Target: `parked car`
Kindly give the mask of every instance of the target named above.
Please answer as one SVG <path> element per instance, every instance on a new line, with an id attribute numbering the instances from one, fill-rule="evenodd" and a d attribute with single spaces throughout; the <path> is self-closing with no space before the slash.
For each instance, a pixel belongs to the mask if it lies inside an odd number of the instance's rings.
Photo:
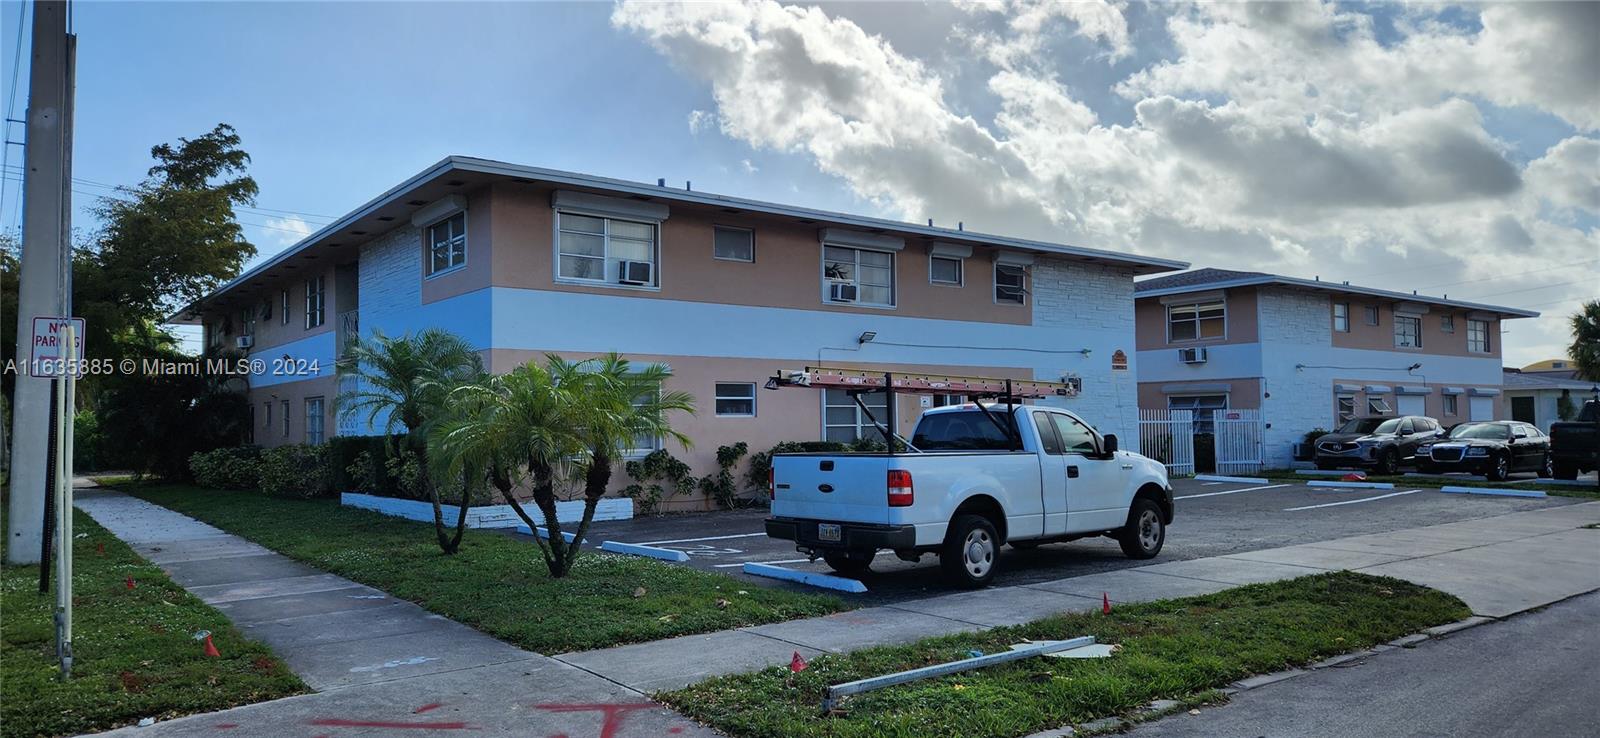
<path id="1" fill-rule="evenodd" d="M 916 561 L 925 553 L 936 553 L 946 576 L 960 586 L 984 586 L 995 576 L 1000 545 L 1026 548 L 1045 543 L 1102 535 L 1118 540 L 1125 555 L 1142 560 L 1158 555 L 1175 510 L 1165 466 L 1140 455 L 1119 450 L 1116 435 L 1102 435 L 1070 411 L 1034 406 L 970 403 L 925 411 L 904 453 L 802 453 L 774 455 L 772 463 L 772 516 L 764 524 L 769 537 L 795 541 L 798 551 L 822 559 L 842 574 L 865 572 L 878 550 L 891 549 L 903 560 Z"/>
<path id="2" fill-rule="evenodd" d="M 1600 469 L 1600 401 L 1588 400 L 1574 421 L 1553 422 L 1550 433 L 1554 475 L 1556 479 L 1570 480 L 1587 471 Z"/>
<path id="3" fill-rule="evenodd" d="M 1315 443 L 1315 463 L 1318 469 L 1358 468 L 1370 469 L 1379 474 L 1390 475 L 1398 473 L 1401 465 L 1415 463 L 1415 455 L 1419 445 L 1440 435 L 1441 431 L 1438 421 L 1422 416 L 1356 418 L 1348 421 L 1333 432 L 1322 436 Z"/>
<path id="4" fill-rule="evenodd" d="M 1483 475 L 1491 481 L 1504 481 L 1510 473 L 1532 471 L 1545 478 L 1552 474 L 1551 446 L 1549 438 L 1533 425 L 1515 421 L 1466 422 L 1453 427 L 1447 436 L 1424 444 L 1418 450 L 1418 469 L 1427 473 L 1466 472 Z"/>

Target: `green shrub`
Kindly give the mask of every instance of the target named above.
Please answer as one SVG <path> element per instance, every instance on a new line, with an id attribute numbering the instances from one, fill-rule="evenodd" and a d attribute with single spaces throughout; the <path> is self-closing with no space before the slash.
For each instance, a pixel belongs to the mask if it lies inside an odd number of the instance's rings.
<path id="1" fill-rule="evenodd" d="M 678 459 L 665 449 L 659 449 L 640 459 L 626 462 L 624 472 L 635 481 L 622 490 L 625 495 L 633 499 L 638 506 L 641 514 L 651 514 L 656 511 L 663 497 L 669 493 L 673 495 L 686 495 L 696 487 L 696 480 L 687 464 Z"/>
<path id="2" fill-rule="evenodd" d="M 197 484 L 204 487 L 228 490 L 244 490 L 256 488 L 260 483 L 261 461 L 261 448 L 253 446 L 221 448 L 210 451 L 195 453 L 189 458 L 189 469 Z"/>
<path id="3" fill-rule="evenodd" d="M 333 490 L 326 445 L 287 445 L 266 450 L 261 454 L 260 467 L 260 489 L 269 495 L 290 498 L 310 498 L 329 495 Z"/>
<path id="4" fill-rule="evenodd" d="M 719 468 L 717 472 L 700 479 L 698 485 L 701 491 L 714 500 L 723 509 L 734 509 L 741 506 L 741 500 L 732 469 L 748 452 L 748 443 L 741 441 L 731 446 L 719 446 L 716 456 Z"/>

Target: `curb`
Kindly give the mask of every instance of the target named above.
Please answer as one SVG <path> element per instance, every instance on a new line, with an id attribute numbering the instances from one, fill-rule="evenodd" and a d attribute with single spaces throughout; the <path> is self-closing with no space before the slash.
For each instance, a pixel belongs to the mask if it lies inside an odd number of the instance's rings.
<path id="1" fill-rule="evenodd" d="M 1470 494 L 1532 498 L 1544 498 L 1548 496 L 1545 492 L 1536 490 L 1522 490 L 1498 488 L 1483 488 L 1452 486 L 1445 486 L 1440 488 L 1440 492 L 1455 494 Z"/>
<path id="2" fill-rule="evenodd" d="M 800 571 L 767 564 L 745 563 L 742 568 L 742 573 L 807 584 L 819 587 L 853 593 L 864 593 L 868 591 L 865 585 L 857 580 L 812 572 Z"/>
<path id="3" fill-rule="evenodd" d="M 1341 488 L 1368 489 L 1384 489 L 1391 490 L 1395 488 L 1394 483 L 1382 482 L 1353 482 L 1337 481 L 1314 480 L 1307 482 L 1307 486 L 1314 487 Z"/>
<path id="4" fill-rule="evenodd" d="M 674 562 L 685 562 L 689 560 L 688 554 L 682 551 L 611 541 L 603 541 L 599 550 L 615 553 L 639 556 Z"/>
<path id="5" fill-rule="evenodd" d="M 1223 476 L 1206 474 L 1194 476 L 1193 479 L 1198 481 L 1221 482 L 1228 482 L 1254 484 L 1265 484 L 1269 482 L 1267 478 L 1255 477 Z"/>
<path id="6" fill-rule="evenodd" d="M 535 532 L 526 525 L 519 525 L 514 529 L 516 533 L 524 535 L 535 535 Z M 546 527 L 538 527 L 536 533 L 538 537 L 548 540 L 550 536 Z M 567 543 L 571 543 L 575 538 L 575 534 L 568 532 L 563 532 L 562 537 Z M 587 538 L 582 542 L 587 545 Z"/>

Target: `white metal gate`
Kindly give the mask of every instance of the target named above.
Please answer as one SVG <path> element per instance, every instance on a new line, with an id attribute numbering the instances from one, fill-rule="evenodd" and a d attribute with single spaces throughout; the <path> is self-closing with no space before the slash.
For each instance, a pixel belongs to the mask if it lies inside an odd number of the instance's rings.
<path id="1" fill-rule="evenodd" d="M 1212 411 L 1214 433 L 1215 469 L 1217 474 L 1238 474 L 1259 472 L 1263 466 L 1263 445 L 1264 426 L 1258 409 L 1221 409 Z"/>
<path id="2" fill-rule="evenodd" d="M 1195 472 L 1194 461 L 1194 411 L 1148 409 L 1139 411 L 1139 453 L 1164 464 L 1170 475 L 1191 475 Z"/>

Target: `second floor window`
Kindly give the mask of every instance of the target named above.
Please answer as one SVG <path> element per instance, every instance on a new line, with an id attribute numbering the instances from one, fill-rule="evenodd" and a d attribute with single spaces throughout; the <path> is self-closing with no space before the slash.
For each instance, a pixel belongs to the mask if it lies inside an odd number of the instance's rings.
<path id="1" fill-rule="evenodd" d="M 1211 302 L 1168 306 L 1169 326 L 1169 341 L 1188 341 L 1219 338 L 1225 337 L 1226 310 L 1224 302 L 1219 300 Z"/>
<path id="2" fill-rule="evenodd" d="M 1379 325 L 1379 310 L 1377 306 L 1369 305 L 1364 308 L 1366 324 L 1370 326 L 1375 326 Z"/>
<path id="3" fill-rule="evenodd" d="M 1394 321 L 1394 345 L 1398 348 L 1422 348 L 1421 321 L 1420 317 L 1401 315 L 1396 315 Z"/>
<path id="4" fill-rule="evenodd" d="M 1005 264 L 995 264 L 995 299 L 996 303 L 1025 304 L 1026 296 L 1026 272 L 1025 267 Z"/>
<path id="5" fill-rule="evenodd" d="M 1447 314 L 1440 316 L 1440 327 L 1442 332 L 1449 333 L 1454 333 L 1455 329 L 1454 316 Z"/>
<path id="6" fill-rule="evenodd" d="M 963 263 L 961 259 L 935 256 L 930 258 L 930 280 L 931 284 L 958 286 L 962 285 L 962 269 Z"/>
<path id="7" fill-rule="evenodd" d="M 288 325 L 290 322 L 290 312 L 291 306 L 290 291 L 287 289 L 282 289 L 281 294 L 280 325 Z"/>
<path id="8" fill-rule="evenodd" d="M 427 234 L 429 249 L 429 271 L 430 275 L 464 265 L 466 261 L 467 238 L 464 212 L 459 213 L 428 227 Z"/>
<path id="9" fill-rule="evenodd" d="M 1489 321 L 1468 319 L 1467 324 L 1468 350 L 1473 352 L 1482 353 L 1487 353 L 1491 352 L 1490 329 Z"/>
<path id="10" fill-rule="evenodd" d="M 1337 332 L 1349 332 L 1350 328 L 1349 323 L 1349 303 L 1341 303 L 1337 302 L 1333 304 L 1333 330 Z"/>
<path id="11" fill-rule="evenodd" d="M 253 337 L 255 334 L 256 320 L 254 308 L 245 308 L 240 312 L 241 336 L 246 336 Z"/>
<path id="12" fill-rule="evenodd" d="M 715 226 L 713 235 L 714 259 L 748 262 L 754 262 L 754 231 L 749 229 L 721 226 Z"/>
<path id="13" fill-rule="evenodd" d="M 656 232 L 655 224 L 561 212 L 557 215 L 559 235 L 558 251 L 559 257 L 558 278 L 562 280 L 642 287 L 658 286 Z"/>
<path id="14" fill-rule="evenodd" d="M 309 329 L 321 326 L 325 322 L 324 309 L 324 277 L 320 276 L 307 280 L 305 284 L 305 328 Z"/>
<path id="15" fill-rule="evenodd" d="M 895 303 L 894 274 L 894 253 L 825 245 L 823 272 L 826 301 L 834 303 L 856 303 L 887 307 L 893 307 Z"/>

